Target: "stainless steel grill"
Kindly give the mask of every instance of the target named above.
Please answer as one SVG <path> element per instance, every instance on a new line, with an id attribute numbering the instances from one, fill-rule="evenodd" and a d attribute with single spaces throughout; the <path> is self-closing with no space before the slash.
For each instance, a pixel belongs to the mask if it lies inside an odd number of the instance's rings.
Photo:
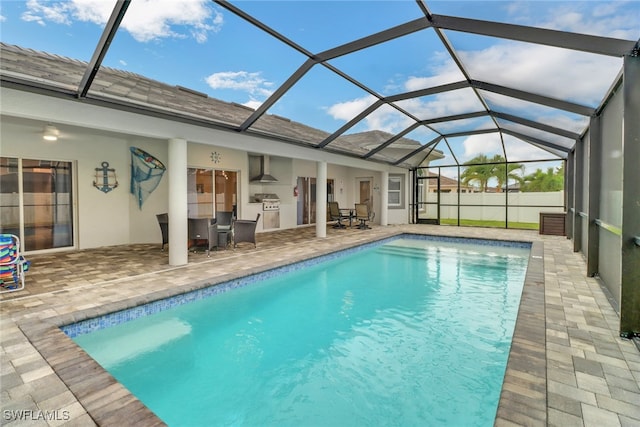
<path id="1" fill-rule="evenodd" d="M 263 218 L 263 229 L 280 228 L 280 218 L 279 214 L 280 208 L 280 199 L 276 194 L 270 193 L 256 193 L 254 196 L 254 201 L 262 203 Z"/>

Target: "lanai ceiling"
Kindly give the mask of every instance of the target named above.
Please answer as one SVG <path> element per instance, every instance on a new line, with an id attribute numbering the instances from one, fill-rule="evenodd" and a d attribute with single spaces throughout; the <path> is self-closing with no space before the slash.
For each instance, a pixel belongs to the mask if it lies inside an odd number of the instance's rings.
<path id="1" fill-rule="evenodd" d="M 89 102 L 109 101 L 111 105 L 136 105 L 144 110 L 238 132 L 244 132 L 404 167 L 419 166 L 432 152 L 446 153 L 453 164 L 464 161 L 463 150 L 496 152 L 511 161 L 510 149 L 523 144 L 536 147 L 538 157 L 564 159 L 620 80 L 624 55 L 638 55 L 640 2 L 610 2 L 624 18 L 619 28 L 604 24 L 587 28 L 591 34 L 564 31 L 558 21 L 547 21 L 541 26 L 520 25 L 516 14 L 501 13 L 508 7 L 529 7 L 532 14 L 544 3 L 548 11 L 551 3 L 380 1 L 359 2 L 337 1 L 308 2 L 280 1 L 184 1 L 181 30 L 165 29 L 172 36 L 159 41 L 144 24 L 142 4 L 157 15 L 163 6 L 119 0 L 99 17 L 84 21 L 94 25 L 94 38 L 69 38 L 77 47 L 73 51 L 45 42 L 37 46 L 5 20 L 2 41 L 2 85 L 54 92 Z M 24 11 L 21 19 L 46 19 L 45 9 Z M 58 11 L 80 19 L 67 0 Z M 52 31 L 70 31 L 52 23 L 47 23 Z M 207 19 L 189 19 L 190 14 L 205 14 Z M 565 66 L 555 69 L 551 65 L 562 62 Z"/>

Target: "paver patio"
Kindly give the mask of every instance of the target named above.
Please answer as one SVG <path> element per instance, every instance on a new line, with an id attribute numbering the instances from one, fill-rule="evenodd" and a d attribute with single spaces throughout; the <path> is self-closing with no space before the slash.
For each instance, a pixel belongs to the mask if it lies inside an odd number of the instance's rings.
<path id="1" fill-rule="evenodd" d="M 151 425 L 163 423 L 92 360 L 56 327 L 61 324 L 95 316 L 258 271 L 404 232 L 470 237 L 535 241 L 531 262 L 539 266 L 531 269 L 524 293 L 495 425 L 608 426 L 640 426 L 640 353 L 634 342 L 618 336 L 618 317 L 596 279 L 585 276 L 585 264 L 581 255 L 573 252 L 571 242 L 564 237 L 540 235 L 533 231 L 421 225 L 384 226 L 376 226 L 371 230 L 337 230 L 328 228 L 326 239 L 316 239 L 314 227 L 258 234 L 258 246 L 244 245 L 234 250 L 214 252 L 210 258 L 203 254 L 189 254 L 189 266 L 169 267 L 167 252 L 160 251 L 160 245 L 136 245 L 28 256 L 32 263 L 25 290 L 0 296 L 0 336 L 2 425 Z"/>

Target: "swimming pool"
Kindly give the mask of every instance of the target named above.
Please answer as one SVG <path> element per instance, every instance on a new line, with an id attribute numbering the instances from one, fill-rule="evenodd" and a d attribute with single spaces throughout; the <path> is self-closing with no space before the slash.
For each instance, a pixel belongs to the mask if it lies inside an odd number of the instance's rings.
<path id="1" fill-rule="evenodd" d="M 235 290 L 147 316 L 135 312 L 160 311 L 165 308 L 136 309 L 63 329 L 80 345 L 169 425 L 251 425 L 409 425 L 442 424 L 489 425 L 493 423 L 529 253 L 527 245 L 483 242 L 478 247 L 459 240 L 396 239 L 385 244 L 360 249 L 348 257 L 341 256 L 301 269 L 294 265 L 287 274 L 273 273 L 265 280 L 252 279 L 214 288 Z M 110 323 L 122 323 L 115 327 L 100 329 Z M 91 334 L 77 335 L 92 329 L 99 329 Z M 135 316 L 137 320 L 121 322 Z"/>

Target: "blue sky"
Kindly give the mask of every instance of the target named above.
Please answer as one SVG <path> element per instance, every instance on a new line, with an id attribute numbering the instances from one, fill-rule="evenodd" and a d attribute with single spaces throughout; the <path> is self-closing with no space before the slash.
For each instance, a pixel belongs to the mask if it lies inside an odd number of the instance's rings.
<path id="1" fill-rule="evenodd" d="M 185 86 L 226 101 L 257 107 L 305 61 L 306 57 L 208 0 L 133 0 L 103 65 L 134 72 L 166 83 Z M 473 78 L 569 100 L 596 107 L 623 65 L 620 59 L 449 31 L 445 32 Z M 239 1 L 231 2 L 313 54 L 423 16 L 414 0 L 390 1 Z M 107 0 L 29 1 L 5 1 L 1 3 L 0 21 L 2 42 L 89 61 L 114 4 Z M 632 40 L 640 38 L 640 2 L 572 1 L 565 2 L 448 1 L 426 3 L 432 13 L 526 25 Z M 400 39 L 332 60 L 331 64 L 384 96 L 461 80 L 462 75 L 431 28 Z M 316 66 L 268 111 L 332 133 L 374 101 L 372 96 L 321 66 Z M 493 108 L 580 132 L 586 124 L 585 118 L 489 94 Z M 403 107 L 422 118 L 476 111 L 482 106 L 459 90 L 426 99 L 405 100 Z M 392 109 L 375 112 L 351 132 L 376 129 L 395 133 L 407 127 L 407 119 Z M 465 139 L 460 145 L 459 160 L 464 161 L 476 154 L 481 146 L 485 152 L 496 149 L 496 138 L 480 135 Z M 409 136 L 423 143 L 434 137 L 427 131 L 417 131 Z M 513 158 L 528 158 L 522 150 L 538 151 L 524 144 Z M 476 121 L 464 124 L 479 129 L 486 124 Z"/>

